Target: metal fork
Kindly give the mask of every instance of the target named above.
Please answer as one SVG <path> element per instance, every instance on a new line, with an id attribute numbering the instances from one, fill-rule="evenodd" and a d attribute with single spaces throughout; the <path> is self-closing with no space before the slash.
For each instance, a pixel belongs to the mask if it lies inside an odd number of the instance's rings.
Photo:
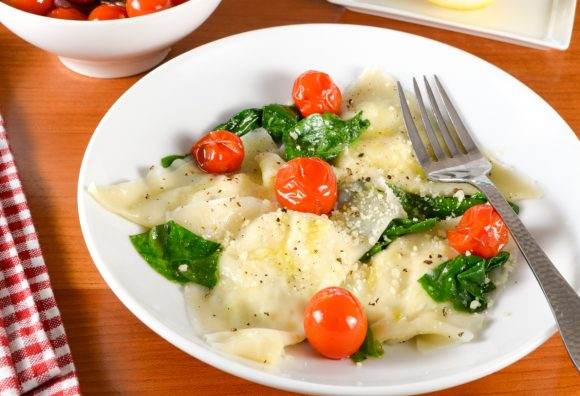
<path id="1" fill-rule="evenodd" d="M 481 153 L 438 78 L 434 76 L 437 88 L 440 105 L 428 80 L 424 76 L 424 82 L 432 113 L 425 104 L 417 80 L 413 79 L 415 93 L 418 103 L 428 143 L 424 142 L 414 121 L 402 85 L 397 82 L 399 96 L 406 128 L 417 158 L 430 180 L 441 182 L 454 182 L 469 183 L 483 192 L 490 203 L 500 215 L 509 229 L 513 238 L 528 263 L 547 299 L 555 318 L 568 353 L 577 370 L 580 371 L 580 298 L 576 292 L 564 279 L 487 175 L 491 170 L 491 164 Z M 459 139 L 453 139 L 453 130 Z"/>

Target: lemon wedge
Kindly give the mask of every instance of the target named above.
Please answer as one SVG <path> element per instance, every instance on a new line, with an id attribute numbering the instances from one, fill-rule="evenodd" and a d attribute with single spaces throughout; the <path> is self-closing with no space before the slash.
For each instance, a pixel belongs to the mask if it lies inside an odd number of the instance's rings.
<path id="1" fill-rule="evenodd" d="M 439 6 L 449 8 L 463 10 L 471 10 L 481 8 L 487 6 L 495 0 L 428 0 L 431 2 Z"/>

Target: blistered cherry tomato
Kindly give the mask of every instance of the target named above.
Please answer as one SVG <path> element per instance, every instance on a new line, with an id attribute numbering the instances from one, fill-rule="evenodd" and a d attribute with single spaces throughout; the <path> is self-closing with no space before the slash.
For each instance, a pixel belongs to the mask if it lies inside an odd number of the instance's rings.
<path id="1" fill-rule="evenodd" d="M 201 169 L 208 173 L 214 173 L 218 174 L 235 172 L 239 170 L 244 158 L 244 148 L 242 140 L 236 135 L 228 131 L 220 130 L 210 132 L 194 144 L 191 151 L 192 155 Z"/>
<path id="2" fill-rule="evenodd" d="M 505 224 L 497 212 L 488 204 L 482 204 L 471 207 L 464 213 L 458 225 L 447 233 L 447 237 L 450 245 L 460 253 L 464 253 L 468 251 L 473 254 L 481 257 L 488 258 L 495 256 L 508 241 L 508 230 Z"/>
<path id="3" fill-rule="evenodd" d="M 331 166 L 324 161 L 318 158 L 299 157 L 289 161 L 279 169 L 276 176 L 275 185 L 277 200 L 280 205 L 285 208 L 297 211 L 318 214 L 326 214 L 332 211 L 337 200 L 337 180 L 334 172 Z"/>
<path id="4" fill-rule="evenodd" d="M 339 287 L 329 287 L 318 292 L 312 297 L 305 310 L 304 319 L 304 328 L 306 336 L 309 342 L 319 353 L 328 358 L 335 359 L 345 358 L 356 352 L 362 344 L 366 335 L 368 324 L 366 315 L 361 304 L 355 296 L 347 290 Z"/>
<path id="5" fill-rule="evenodd" d="M 93 9 L 89 15 L 88 20 L 109 20 L 126 18 L 127 16 L 125 8 L 117 5 L 111 4 L 102 4 Z"/>
<path id="6" fill-rule="evenodd" d="M 85 20 L 86 16 L 80 11 L 74 8 L 62 7 L 58 7 L 49 12 L 47 16 L 52 18 L 72 20 Z"/>
<path id="7" fill-rule="evenodd" d="M 304 117 L 316 113 L 323 113 L 328 112 L 336 114 L 340 113 L 342 100 L 341 91 L 334 83 L 328 74 L 316 71 L 307 71 L 299 76 L 294 83 L 292 95 L 294 103 Z"/>
<path id="8" fill-rule="evenodd" d="M 128 17 L 135 17 L 160 11 L 171 7 L 172 5 L 171 0 L 127 0 L 126 5 L 126 9 Z"/>
<path id="9" fill-rule="evenodd" d="M 31 13 L 40 15 L 44 15 L 48 13 L 52 9 L 54 4 L 53 0 L 8 0 L 7 3 L 8 4 L 23 11 Z"/>

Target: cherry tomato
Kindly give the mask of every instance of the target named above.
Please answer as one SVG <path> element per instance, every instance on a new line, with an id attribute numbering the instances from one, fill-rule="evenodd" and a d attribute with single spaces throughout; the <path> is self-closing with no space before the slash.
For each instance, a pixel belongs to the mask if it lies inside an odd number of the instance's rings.
<path id="1" fill-rule="evenodd" d="M 172 3 L 171 0 L 127 0 L 126 5 L 126 9 L 128 17 L 135 17 L 152 13 L 166 9 L 172 7 Z"/>
<path id="2" fill-rule="evenodd" d="M 126 18 L 127 16 L 125 8 L 117 5 L 111 4 L 102 4 L 93 9 L 89 15 L 88 20 L 109 20 Z"/>
<path id="3" fill-rule="evenodd" d="M 208 173 L 217 173 L 217 174 L 234 172 L 239 170 L 244 158 L 244 147 L 241 139 L 233 133 L 228 131 L 220 130 L 210 132 L 194 144 L 191 151 L 192 155 L 201 169 Z"/>
<path id="4" fill-rule="evenodd" d="M 52 18 L 72 20 L 86 20 L 86 16 L 80 11 L 74 8 L 58 7 L 49 12 L 47 16 Z"/>
<path id="5" fill-rule="evenodd" d="M 35 14 L 42 15 L 46 14 L 53 8 L 54 2 L 53 0 L 8 0 L 7 3 L 8 4 L 23 11 Z"/>
<path id="6" fill-rule="evenodd" d="M 54 0 L 54 8 L 70 8 L 74 7 L 72 3 L 67 0 Z"/>
<path id="7" fill-rule="evenodd" d="M 324 161 L 318 158 L 299 157 L 291 160 L 280 168 L 276 176 L 275 185 L 277 200 L 282 207 L 297 211 L 318 214 L 326 214 L 332 211 L 337 200 L 337 180 L 334 172 L 331 166 Z"/>
<path id="8" fill-rule="evenodd" d="M 342 97 L 340 89 L 336 86 L 328 74 L 316 71 L 307 71 L 299 76 L 294 83 L 292 96 L 295 104 L 304 117 L 316 113 L 323 113 L 328 112 L 336 114 L 340 113 L 341 107 Z"/>
<path id="9" fill-rule="evenodd" d="M 78 6 L 82 6 L 86 8 L 85 11 L 88 12 L 96 5 L 94 3 L 98 0 L 67 0 L 74 4 Z"/>
<path id="10" fill-rule="evenodd" d="M 185 3 L 185 2 L 189 0 L 172 0 L 172 5 L 175 6 Z"/>
<path id="11" fill-rule="evenodd" d="M 468 252 L 484 258 L 490 258 L 496 255 L 508 241 L 508 231 L 505 224 L 497 212 L 488 204 L 480 204 L 472 207 L 465 212 L 458 225 L 447 233 L 447 237 L 450 245 L 460 253 Z"/>
<path id="12" fill-rule="evenodd" d="M 329 287 L 318 292 L 312 297 L 305 310 L 304 325 L 305 334 L 310 344 L 322 355 L 331 359 L 339 359 L 347 357 L 356 352 L 362 344 L 366 335 L 368 324 L 366 315 L 361 304 L 355 296 L 347 290 L 339 287 Z"/>

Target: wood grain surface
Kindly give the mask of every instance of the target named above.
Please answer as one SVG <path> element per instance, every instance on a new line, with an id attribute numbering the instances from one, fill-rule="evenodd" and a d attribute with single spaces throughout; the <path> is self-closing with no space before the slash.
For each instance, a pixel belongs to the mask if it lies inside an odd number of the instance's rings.
<path id="1" fill-rule="evenodd" d="M 107 287 L 93 265 L 82 238 L 76 211 L 76 183 L 83 153 L 94 128 L 114 101 L 141 76 L 114 80 L 101 80 L 82 77 L 65 69 L 55 57 L 31 46 L 0 26 L 0 110 L 6 121 L 11 143 L 39 236 L 78 370 L 81 387 L 85 394 L 119 393 L 128 394 L 148 394 L 170 392 L 180 394 L 220 395 L 225 394 L 276 394 L 283 393 L 226 374 L 183 353 L 153 333 L 126 309 Z M 576 131 L 580 130 L 580 25 L 577 21 L 571 48 L 565 52 L 535 50 L 466 35 L 350 12 L 321 0 L 224 0 L 215 13 L 194 33 L 173 47 L 171 57 L 208 42 L 240 32 L 277 25 L 314 22 L 336 22 L 386 27 L 432 38 L 468 51 L 502 68 L 529 86 L 550 103 Z M 563 395 L 580 394 L 580 378 L 569 361 L 559 337 L 554 336 L 529 356 L 497 373 L 443 392 L 452 395 L 493 395 L 509 393 L 547 395 Z"/>

